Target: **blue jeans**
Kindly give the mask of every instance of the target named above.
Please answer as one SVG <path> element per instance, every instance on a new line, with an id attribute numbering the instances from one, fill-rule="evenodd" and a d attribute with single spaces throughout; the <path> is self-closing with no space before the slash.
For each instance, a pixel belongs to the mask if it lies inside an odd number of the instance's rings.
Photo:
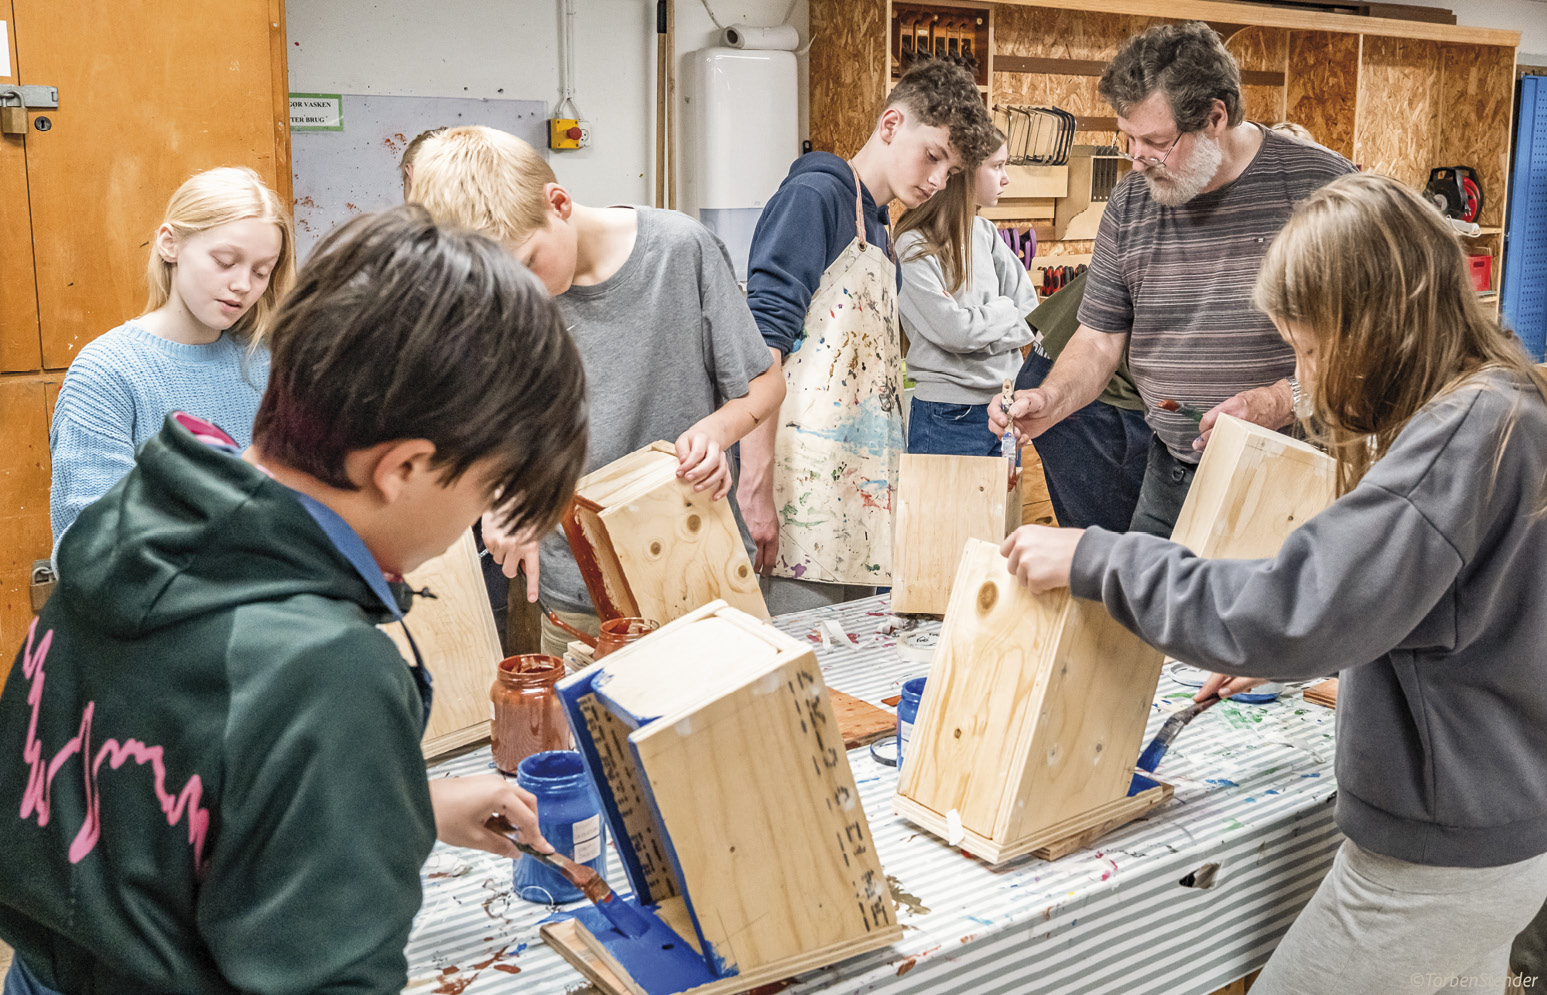
<path id="1" fill-rule="evenodd" d="M 911 403 L 908 427 L 907 452 L 914 454 L 1001 456 L 1001 440 L 988 429 L 987 404 L 971 405 L 926 401 L 915 398 Z"/>
<path id="2" fill-rule="evenodd" d="M 1138 503 L 1129 526 L 1129 531 L 1151 534 L 1166 538 L 1170 538 L 1196 473 L 1197 465 L 1176 458 L 1156 437 L 1151 445 L 1147 461 L 1147 467 Z"/>
<path id="3" fill-rule="evenodd" d="M 1059 526 L 1080 528 L 1098 526 L 1114 532 L 1128 532 L 1143 484 L 1153 432 L 1145 421 L 1142 412 L 1118 408 L 1098 399 L 1051 427 L 1032 442 L 1043 464 L 1047 487 Z M 1040 386 L 1054 362 L 1034 351 L 1027 355 L 1016 381 L 1017 391 Z"/>
<path id="4" fill-rule="evenodd" d="M 4 979 L 3 995 L 59 995 L 59 993 L 42 985 L 23 964 L 19 957 L 15 957 Z"/>

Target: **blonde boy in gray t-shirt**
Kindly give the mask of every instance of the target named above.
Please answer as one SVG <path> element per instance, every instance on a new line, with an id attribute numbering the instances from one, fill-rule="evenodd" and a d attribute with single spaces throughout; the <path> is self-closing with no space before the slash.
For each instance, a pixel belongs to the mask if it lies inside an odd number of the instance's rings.
<path id="1" fill-rule="evenodd" d="M 412 197 L 440 220 L 460 223 L 498 239 L 555 294 L 583 359 L 590 410 L 587 473 L 662 438 L 676 440 L 680 476 L 719 499 L 730 492 L 734 478 L 726 450 L 779 409 L 785 386 L 738 287 L 724 246 L 696 221 L 680 213 L 641 207 L 592 208 L 575 202 L 540 155 L 523 140 L 488 127 L 453 128 L 427 141 L 415 159 Z M 485 519 L 483 540 L 509 577 L 525 568 L 528 601 L 540 600 L 568 623 L 594 633 L 597 624 L 589 596 L 565 539 L 557 532 L 544 537 L 506 536 Z M 543 650 L 560 656 L 569 637 L 544 619 Z"/>

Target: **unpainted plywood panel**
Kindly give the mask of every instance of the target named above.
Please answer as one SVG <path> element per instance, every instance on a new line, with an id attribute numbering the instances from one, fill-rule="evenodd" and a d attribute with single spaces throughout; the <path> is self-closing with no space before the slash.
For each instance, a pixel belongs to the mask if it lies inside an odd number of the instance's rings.
<path id="1" fill-rule="evenodd" d="M 1357 103 L 1353 161 L 1369 172 L 1390 176 L 1420 191 L 1426 183 L 1429 170 L 1436 162 L 1438 125 L 1442 109 L 1439 88 L 1439 42 L 1374 36 L 1364 36 Z M 1447 116 L 1454 112 L 1444 107 Z"/>
<path id="2" fill-rule="evenodd" d="M 970 538 L 1002 543 L 1006 530 L 1008 468 L 1004 458 L 905 453 L 901 458 L 896 499 L 892 608 L 902 613 L 944 613 L 950 600 L 952 583 L 965 544 Z"/>
<path id="3" fill-rule="evenodd" d="M 1503 225 L 1515 81 L 1514 51 L 1501 46 L 1441 45 L 1440 105 L 1446 111 L 1439 119 L 1439 139 L 1435 165 L 1467 165 L 1476 170 L 1485 197 L 1479 224 L 1489 228 Z M 1502 269 L 1496 260 L 1495 271 Z"/>
<path id="4" fill-rule="evenodd" d="M 1227 40 L 1227 47 L 1234 56 L 1243 72 L 1265 72 L 1284 73 L 1287 58 L 1289 33 L 1286 29 L 1257 26 L 1250 26 L 1234 32 Z M 1281 84 L 1275 85 L 1246 83 L 1243 88 L 1244 119 L 1271 124 L 1284 118 L 1285 102 L 1285 87 Z"/>
<path id="5" fill-rule="evenodd" d="M 436 685 L 432 713 L 421 743 L 428 757 L 489 737 L 490 693 L 502 652 L 474 541 L 469 529 L 443 555 L 428 562 L 404 578 L 416 591 L 427 588 L 437 596 L 433 599 L 417 598 L 407 616 L 407 627 Z M 412 664 L 414 656 L 398 622 L 380 627 L 396 643 L 404 658 Z"/>
<path id="6" fill-rule="evenodd" d="M 871 133 L 885 97 L 889 75 L 887 4 L 881 0 L 811 0 L 809 15 L 810 36 L 814 39 L 809 55 L 811 142 L 814 148 L 848 158 L 856 153 Z"/>
<path id="7" fill-rule="evenodd" d="M 1359 85 L 1360 36 L 1330 32 L 1297 32 L 1289 37 L 1286 77 L 1286 108 L 1283 119 L 1305 126 L 1317 142 L 1351 159 L 1354 154 L 1355 103 Z"/>

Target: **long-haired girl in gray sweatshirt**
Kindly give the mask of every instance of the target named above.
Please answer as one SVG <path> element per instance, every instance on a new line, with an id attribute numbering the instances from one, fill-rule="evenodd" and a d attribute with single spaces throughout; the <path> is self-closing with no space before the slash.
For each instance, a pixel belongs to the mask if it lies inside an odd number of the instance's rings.
<path id="1" fill-rule="evenodd" d="M 1510 942 L 1547 899 L 1547 423 L 1547 381 L 1514 339 L 1476 302 L 1457 238 L 1433 207 L 1390 178 L 1356 173 L 1335 180 L 1300 204 L 1264 259 L 1254 297 L 1292 346 L 1326 445 L 1338 463 L 1338 500 L 1290 535 L 1276 558 L 1209 561 L 1150 535 L 1024 528 L 1005 543 L 1011 567 L 1034 590 L 1068 585 L 1076 596 L 1102 601 L 1114 617 L 1157 648 L 1232 678 L 1225 690 L 1241 690 L 1247 677 L 1304 678 L 1339 673 L 1337 822 L 1347 837 L 1328 875 L 1253 987 L 1253 994 L 1431 991 L 1453 986 L 1504 990 Z"/>
<path id="2" fill-rule="evenodd" d="M 1000 134 L 1000 146 L 988 159 L 953 176 L 941 192 L 904 215 L 896 230 L 902 283 L 899 306 L 903 328 L 908 337 L 907 370 L 916 383 L 909 414 L 907 452 L 952 455 L 999 456 L 1000 441 L 988 428 L 987 405 L 996 404 L 1005 380 L 1016 378 L 1022 363 L 1021 349 L 1032 342 L 1036 334 L 1024 319 L 1039 303 L 1025 265 L 1012 254 L 991 220 L 977 216 L 978 208 L 995 206 L 1008 180 L 1006 165 L 1008 150 Z"/>

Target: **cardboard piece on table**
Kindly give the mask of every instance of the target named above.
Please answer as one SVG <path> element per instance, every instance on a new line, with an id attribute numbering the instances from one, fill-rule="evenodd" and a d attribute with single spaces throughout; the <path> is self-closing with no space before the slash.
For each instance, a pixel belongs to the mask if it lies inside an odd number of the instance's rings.
<path id="1" fill-rule="evenodd" d="M 1331 503 L 1334 494 L 1335 460 L 1306 443 L 1230 416 L 1219 416 L 1170 538 L 1203 557 L 1247 559 L 1275 556 L 1289 533 Z"/>
<path id="2" fill-rule="evenodd" d="M 431 560 L 404 578 L 416 590 L 429 589 L 436 598 L 415 598 L 405 621 L 434 680 L 434 699 L 430 721 L 422 739 L 422 750 L 428 759 L 489 737 L 492 714 L 490 691 L 503 655 L 473 536 L 469 529 L 441 556 Z M 413 654 L 398 622 L 378 627 L 393 640 L 406 660 L 413 663 Z"/>
<path id="3" fill-rule="evenodd" d="M 896 812 L 944 839 L 959 819 L 962 849 L 995 864 L 1120 820 L 1125 822 L 1166 799 L 1166 787 L 1159 784 L 1130 798 L 1136 762 L 1164 656 L 1117 623 L 1099 603 L 1073 598 L 1067 589 L 1034 595 L 1013 578 L 995 543 L 967 541 L 894 800 Z"/>
<path id="4" fill-rule="evenodd" d="M 902 936 L 850 767 L 837 718 L 812 648 L 719 601 L 697 609 L 563 681 L 559 688 L 634 893 L 698 952 L 716 980 L 707 985 L 686 977 L 682 988 L 660 975 L 665 968 L 615 931 L 595 932 L 584 921 L 549 924 L 542 934 L 559 952 L 608 992 L 735 992 L 887 945 Z M 666 914 L 679 901 L 687 914 Z M 600 961 L 608 972 L 587 969 Z"/>
<path id="5" fill-rule="evenodd" d="M 762 619 L 769 615 L 728 500 L 712 500 L 711 491 L 698 491 L 676 475 L 677 455 L 671 443 L 657 442 L 584 476 L 578 483 L 575 500 L 563 526 L 600 618 L 638 616 L 664 624 L 719 598 Z"/>
<path id="6" fill-rule="evenodd" d="M 1338 678 L 1331 678 L 1306 688 L 1303 693 L 1304 700 L 1331 708 L 1336 708 L 1338 689 Z"/>
<path id="7" fill-rule="evenodd" d="M 939 614 L 945 612 L 964 545 L 970 538 L 1002 543 L 1013 519 L 1019 522 L 1019 491 L 1008 491 L 1008 466 L 1004 458 L 915 454 L 902 455 L 896 499 L 893 586 L 890 605 L 894 612 Z"/>

